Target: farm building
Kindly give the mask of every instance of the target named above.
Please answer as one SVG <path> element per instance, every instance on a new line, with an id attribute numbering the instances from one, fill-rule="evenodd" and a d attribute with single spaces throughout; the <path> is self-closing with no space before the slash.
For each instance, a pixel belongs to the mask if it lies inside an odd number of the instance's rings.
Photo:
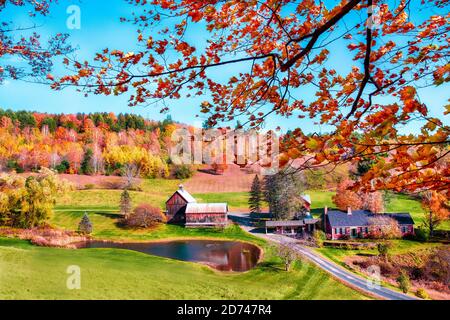
<path id="1" fill-rule="evenodd" d="M 223 227 L 227 225 L 228 205 L 225 203 L 197 203 L 196 199 L 186 191 L 181 184 L 179 188 L 167 201 L 166 204 L 166 215 L 169 223 L 185 225 L 187 227 Z"/>
<path id="2" fill-rule="evenodd" d="M 270 232 L 280 234 L 298 237 L 306 236 L 312 234 L 317 227 L 319 220 L 312 217 L 310 212 L 311 208 L 311 199 L 310 195 L 300 195 L 303 202 L 302 209 L 296 213 L 293 220 L 288 220 L 276 221 L 274 220 L 265 222 L 265 230 L 266 234 Z"/>
<path id="3" fill-rule="evenodd" d="M 313 233 L 319 220 L 309 217 L 304 219 L 296 220 L 272 221 L 265 221 L 265 228 L 266 234 L 270 232 L 274 232 L 274 233 L 292 236 L 304 236 Z"/>
<path id="4" fill-rule="evenodd" d="M 352 211 L 350 207 L 347 212 L 336 210 L 329 211 L 325 207 L 324 216 L 324 228 L 328 239 L 335 240 L 346 238 L 364 238 L 369 236 L 373 232 L 379 231 L 385 225 L 378 225 L 384 221 L 373 219 L 377 217 L 386 217 L 391 218 L 396 222 L 397 222 L 402 236 L 410 235 L 414 234 L 414 221 L 409 213 L 392 213 L 376 214 L 363 210 L 356 210 Z"/>

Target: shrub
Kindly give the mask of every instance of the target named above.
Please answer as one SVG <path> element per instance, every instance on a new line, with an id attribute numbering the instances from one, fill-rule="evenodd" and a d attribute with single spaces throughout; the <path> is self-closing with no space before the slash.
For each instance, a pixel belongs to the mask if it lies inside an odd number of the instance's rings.
<path id="1" fill-rule="evenodd" d="M 412 279 L 416 280 L 420 280 L 420 279 L 424 278 L 424 272 L 420 267 L 414 266 L 411 271 L 411 275 Z"/>
<path id="2" fill-rule="evenodd" d="M 194 173 L 194 171 L 190 166 L 184 165 L 179 165 L 181 166 L 176 166 L 174 170 L 174 177 L 181 180 L 188 179 L 192 177 Z"/>
<path id="3" fill-rule="evenodd" d="M 149 228 L 154 226 L 160 223 L 166 223 L 166 218 L 162 212 L 160 208 L 154 207 L 148 204 L 141 204 L 134 209 L 132 213 L 129 214 L 125 219 L 125 224 L 130 227 L 135 228 Z"/>
<path id="4" fill-rule="evenodd" d="M 397 279 L 398 284 L 403 293 L 407 294 L 409 290 L 411 285 L 410 282 L 410 280 L 406 272 L 402 271 L 400 275 Z"/>
<path id="5" fill-rule="evenodd" d="M 340 240 L 347 241 L 345 240 L 350 240 L 350 236 L 347 234 L 343 234 L 345 235 L 341 235 L 339 239 Z"/>
<path id="6" fill-rule="evenodd" d="M 24 171 L 24 169 L 20 166 L 16 160 L 9 159 L 7 162 L 6 166 L 8 170 L 13 171 L 15 171 L 17 173 L 23 173 Z"/>
<path id="7" fill-rule="evenodd" d="M 423 228 L 421 227 L 419 227 L 415 232 L 415 239 L 418 241 L 423 242 L 427 242 L 429 239 L 429 232 Z"/>
<path id="8" fill-rule="evenodd" d="M 416 292 L 416 296 L 422 299 L 429 299 L 429 296 L 426 290 L 422 288 L 419 288 Z"/>
<path id="9" fill-rule="evenodd" d="M 56 171 L 60 174 L 67 173 L 70 168 L 70 163 L 66 160 L 62 160 L 60 164 L 55 167 Z"/>
<path id="10" fill-rule="evenodd" d="M 84 234 L 91 234 L 93 230 L 93 227 L 91 222 L 86 212 L 79 224 L 78 229 L 79 233 Z"/>
<path id="11" fill-rule="evenodd" d="M 315 230 L 313 233 L 313 238 L 315 243 L 318 247 L 322 247 L 323 245 L 323 243 L 326 239 L 326 237 L 325 233 L 321 230 Z"/>
<path id="12" fill-rule="evenodd" d="M 380 256 L 386 259 L 388 258 L 390 248 L 390 244 L 388 243 L 384 243 L 380 242 L 379 244 L 378 242 L 377 248 Z"/>
<path id="13" fill-rule="evenodd" d="M 95 188 L 95 185 L 93 184 L 87 184 L 83 187 L 87 190 L 91 190 Z"/>

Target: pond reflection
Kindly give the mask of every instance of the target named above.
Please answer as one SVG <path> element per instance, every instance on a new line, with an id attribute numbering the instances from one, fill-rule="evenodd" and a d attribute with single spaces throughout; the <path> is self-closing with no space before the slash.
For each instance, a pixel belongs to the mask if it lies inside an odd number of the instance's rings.
<path id="1" fill-rule="evenodd" d="M 196 262 L 206 264 L 220 271 L 230 271 L 241 272 L 249 270 L 257 264 L 261 253 L 259 248 L 251 244 L 235 241 L 186 240 L 186 241 L 155 242 L 151 243 L 122 243 L 98 241 L 92 241 L 85 243 L 79 245 L 79 248 L 112 248 L 132 250 L 152 255 L 185 261 Z"/>

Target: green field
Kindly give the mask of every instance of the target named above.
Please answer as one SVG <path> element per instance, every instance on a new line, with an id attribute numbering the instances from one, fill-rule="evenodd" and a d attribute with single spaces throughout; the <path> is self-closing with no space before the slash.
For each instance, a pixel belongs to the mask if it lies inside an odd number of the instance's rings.
<path id="1" fill-rule="evenodd" d="M 35 247 L 24 241 L 0 238 L 0 299 L 186 299 L 359 299 L 366 299 L 366 297 L 334 280 L 325 273 L 309 263 L 298 263 L 290 273 L 283 272 L 281 262 L 266 248 L 266 259 L 256 268 L 246 273 L 234 274 L 216 272 L 202 265 L 161 258 L 127 250 L 107 249 L 93 249 L 71 250 Z M 79 266 L 81 270 L 81 290 L 68 290 L 66 286 L 67 277 L 67 268 L 73 265 Z"/>

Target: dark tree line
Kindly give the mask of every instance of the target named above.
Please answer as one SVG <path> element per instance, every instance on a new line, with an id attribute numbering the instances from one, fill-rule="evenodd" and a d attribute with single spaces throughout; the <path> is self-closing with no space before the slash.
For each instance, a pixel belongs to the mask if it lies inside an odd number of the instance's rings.
<path id="1" fill-rule="evenodd" d="M 28 111 L 14 111 L 9 109 L 5 110 L 0 108 L 0 121 L 3 117 L 8 118 L 15 124 L 17 123 L 20 129 L 29 128 L 37 128 L 41 129 L 46 125 L 50 132 L 54 133 L 59 126 L 68 129 L 72 129 L 79 133 L 83 133 L 85 129 L 83 125 L 87 119 L 91 120 L 96 127 L 106 125 L 111 131 L 118 132 L 131 129 L 140 130 L 154 130 L 158 127 L 162 132 L 166 126 L 174 122 L 169 115 L 163 122 L 147 121 L 143 116 L 126 113 L 121 113 L 117 115 L 112 113 L 100 112 L 86 114 L 84 113 L 78 113 L 73 115 L 61 114 L 44 114 Z M 36 115 L 43 118 L 38 123 Z"/>

